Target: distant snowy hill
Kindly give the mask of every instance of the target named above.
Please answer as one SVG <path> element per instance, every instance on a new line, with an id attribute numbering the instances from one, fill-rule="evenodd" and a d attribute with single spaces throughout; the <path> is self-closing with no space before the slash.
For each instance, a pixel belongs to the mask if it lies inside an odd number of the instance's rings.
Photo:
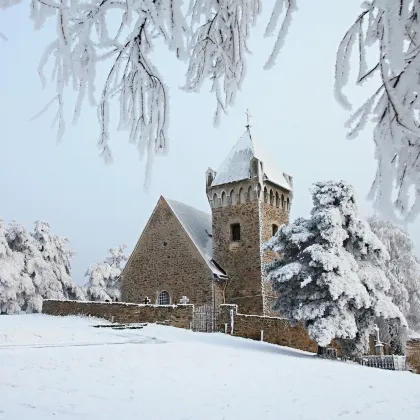
<path id="1" fill-rule="evenodd" d="M 314 355 L 296 350 L 220 334 L 205 334 L 162 326 L 150 325 L 140 330 L 121 331 L 90 327 L 107 321 L 73 317 L 62 318 L 36 314 L 3 317 L 0 326 L 0 420 L 26 419 L 37 420 L 60 419 L 94 419 L 109 420 L 119 418 L 157 420 L 299 420 L 358 419 L 363 420 L 396 419 L 414 420 L 420 418 L 420 376 L 405 372 L 384 371 L 352 364 L 318 359 Z"/>

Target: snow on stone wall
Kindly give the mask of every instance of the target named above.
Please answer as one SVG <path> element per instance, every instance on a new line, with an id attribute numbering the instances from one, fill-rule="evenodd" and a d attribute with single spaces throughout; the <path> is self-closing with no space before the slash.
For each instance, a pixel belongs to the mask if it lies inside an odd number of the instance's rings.
<path id="1" fill-rule="evenodd" d="M 192 319 L 194 305 L 150 305 L 104 302 L 58 301 L 60 300 L 46 300 L 43 302 L 42 313 L 50 315 L 61 316 L 82 315 L 106 319 L 110 321 L 122 323 L 130 323 L 145 322 L 150 323 L 163 322 L 175 327 L 189 329 Z"/>

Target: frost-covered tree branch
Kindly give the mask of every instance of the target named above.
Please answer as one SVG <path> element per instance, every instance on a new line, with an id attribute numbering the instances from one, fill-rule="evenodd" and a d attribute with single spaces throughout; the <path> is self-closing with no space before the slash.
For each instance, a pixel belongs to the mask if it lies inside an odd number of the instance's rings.
<path id="1" fill-rule="evenodd" d="M 151 60 L 151 53 L 159 38 L 181 60 L 186 61 L 188 65 L 184 90 L 197 93 L 205 81 L 211 81 L 211 89 L 216 99 L 215 124 L 219 121 L 221 114 L 233 105 L 246 73 L 247 45 L 252 27 L 260 16 L 261 0 L 190 0 L 189 7 L 181 0 L 31 0 L 31 17 L 37 29 L 41 28 L 46 20 L 52 18 L 56 20 L 57 36 L 47 47 L 40 61 L 39 70 L 42 82 L 46 82 L 45 70 L 47 63 L 53 63 L 52 79 L 55 84 L 56 95 L 38 115 L 44 112 L 52 106 L 56 106 L 55 122 L 58 128 L 57 136 L 60 140 L 65 132 L 64 97 L 67 88 L 73 88 L 77 94 L 73 122 L 77 121 L 85 100 L 96 107 L 100 126 L 98 145 L 101 154 L 107 163 L 112 160 L 109 127 L 111 99 L 115 99 L 119 106 L 119 129 L 129 131 L 129 141 L 137 145 L 141 157 L 147 154 L 149 167 L 154 154 L 167 151 L 168 133 L 168 95 L 166 86 L 158 69 Z M 274 50 L 267 63 L 267 67 L 272 66 L 283 42 L 284 36 L 296 6 L 294 0 L 276 0 L 265 36 L 272 36 L 282 16 L 284 20 L 279 30 Z M 107 77 L 101 88 L 96 93 L 98 67 L 103 64 L 108 66 Z M 17 4 L 22 0 L 0 0 L 0 7 L 8 7 Z"/>
<path id="2" fill-rule="evenodd" d="M 31 16 L 38 30 L 47 19 L 56 19 L 57 36 L 46 49 L 39 66 L 41 78 L 45 84 L 45 65 L 51 61 L 54 65 L 52 76 L 55 85 L 56 95 L 42 112 L 55 104 L 58 139 L 65 133 L 64 95 L 70 86 L 78 93 L 72 121 L 77 122 L 85 98 L 97 108 L 100 130 L 98 145 L 101 154 L 107 162 L 112 160 L 109 128 L 111 100 L 115 99 L 119 106 L 119 129 L 128 131 L 130 142 L 136 144 L 141 157 L 148 155 L 148 169 L 155 153 L 167 152 L 169 103 L 166 86 L 158 69 L 151 60 L 151 54 L 159 38 L 181 60 L 187 61 L 188 65 L 184 90 L 197 93 L 205 81 L 209 81 L 216 100 L 215 124 L 233 103 L 246 75 L 248 43 L 252 27 L 259 19 L 261 8 L 261 0 L 190 0 L 188 5 L 184 5 L 183 0 L 30 0 Z M 351 105 L 342 91 L 348 80 L 352 50 L 357 46 L 359 66 L 356 84 L 361 85 L 377 74 L 381 85 L 349 119 L 350 137 L 357 136 L 370 118 L 376 123 L 374 138 L 378 168 L 370 194 L 380 211 L 389 210 L 395 218 L 395 209 L 410 222 L 420 211 L 420 181 L 419 177 L 420 137 L 420 105 L 418 94 L 420 39 L 418 14 L 420 6 L 419 1 L 405 0 L 371 0 L 362 2 L 363 10 L 342 40 L 337 54 L 335 91 L 338 99 L 345 108 L 351 110 Z M 297 0 L 276 0 L 264 36 L 275 36 L 275 44 L 264 68 L 273 68 L 297 7 Z M 107 76 L 102 86 L 96 90 L 98 66 L 108 65 Z M 20 4 L 23 0 L 0 0 L 0 9 Z M 369 66 L 368 54 L 373 49 L 379 58 Z M 396 189 L 397 197 L 392 197 Z"/>
<path id="3" fill-rule="evenodd" d="M 380 211 L 391 210 L 388 214 L 395 218 L 395 208 L 402 217 L 410 221 L 420 212 L 420 102 L 418 94 L 418 85 L 420 74 L 420 23 L 419 19 L 420 5 L 419 1 L 403 0 L 376 0 L 363 2 L 364 9 L 342 39 L 337 55 L 336 72 L 336 95 L 341 104 L 347 109 L 351 110 L 351 106 L 341 89 L 347 84 L 350 65 L 350 57 L 355 46 L 357 46 L 359 61 L 358 77 L 355 85 L 361 85 L 376 74 L 381 82 L 379 87 L 351 117 L 348 122 L 349 137 L 356 137 L 370 119 L 375 122 L 374 139 L 378 164 L 376 176 L 371 191 L 371 195 Z M 368 67 L 368 58 L 372 53 L 372 48 L 377 58 L 375 62 Z M 398 196 L 392 197 L 396 191 Z"/>

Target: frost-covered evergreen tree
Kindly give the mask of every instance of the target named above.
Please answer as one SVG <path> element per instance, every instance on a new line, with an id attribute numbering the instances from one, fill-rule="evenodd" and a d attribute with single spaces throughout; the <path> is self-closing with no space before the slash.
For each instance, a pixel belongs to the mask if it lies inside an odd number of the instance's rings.
<path id="1" fill-rule="evenodd" d="M 93 264 L 87 270 L 86 274 L 89 278 L 88 282 L 84 287 L 88 300 L 95 301 L 120 301 L 120 275 L 122 271 L 122 263 L 126 261 L 127 257 L 125 252 L 126 246 L 124 245 L 109 249 L 110 256 L 105 259 L 105 261 Z"/>
<path id="2" fill-rule="evenodd" d="M 40 302 L 35 293 L 35 289 L 29 276 L 25 272 L 24 267 L 25 263 L 23 254 L 14 253 L 10 248 L 6 238 L 6 233 L 4 227 L 3 220 L 0 218 L 0 314 L 13 314 L 18 313 L 22 310 L 35 311 L 39 309 Z"/>
<path id="3" fill-rule="evenodd" d="M 34 233 L 29 232 L 24 226 L 12 220 L 6 232 L 1 225 L 0 232 L 1 253 L 0 262 L 0 299 L 1 313 L 36 312 L 41 312 L 43 299 L 85 299 L 82 290 L 73 283 L 70 276 L 70 259 L 74 252 L 67 249 L 67 239 L 51 234 L 48 223 L 36 221 Z"/>
<path id="4" fill-rule="evenodd" d="M 42 221 L 36 221 L 33 236 L 37 244 L 38 249 L 44 263 L 39 263 L 33 268 L 41 268 L 44 278 L 48 281 L 44 281 L 44 285 L 47 289 L 45 295 L 57 293 L 57 297 L 50 297 L 55 298 L 75 300 L 79 300 L 84 298 L 83 292 L 72 280 L 70 275 L 71 265 L 71 258 L 75 255 L 74 251 L 67 248 L 68 244 L 68 238 L 56 236 L 51 233 L 49 223 Z"/>
<path id="5" fill-rule="evenodd" d="M 420 331 L 420 262 L 414 253 L 414 245 L 408 233 L 401 228 L 376 216 L 372 216 L 368 220 L 370 226 L 372 230 L 385 246 L 390 256 L 390 260 L 386 263 L 386 274 L 390 281 L 391 285 L 389 293 L 395 303 L 400 309 L 406 317 L 409 327 L 416 331 Z"/>
<path id="6" fill-rule="evenodd" d="M 310 219 L 299 218 L 292 224 L 282 226 L 274 237 L 266 244 L 266 248 L 281 254 L 281 258 L 267 266 L 268 280 L 272 282 L 273 288 L 279 296 L 273 308 L 294 322 L 302 322 L 308 330 L 310 337 L 316 341 L 321 348 L 327 346 L 334 338 L 340 343 L 347 354 L 359 355 L 367 350 L 369 337 L 377 317 L 397 319 L 405 326 L 406 322 L 402 313 L 387 294 L 390 288 L 390 282 L 384 271 L 384 266 L 389 256 L 384 246 L 371 230 L 368 223 L 361 218 L 358 211 L 354 189 L 344 182 L 329 182 L 315 183 L 312 191 L 313 207 Z"/>

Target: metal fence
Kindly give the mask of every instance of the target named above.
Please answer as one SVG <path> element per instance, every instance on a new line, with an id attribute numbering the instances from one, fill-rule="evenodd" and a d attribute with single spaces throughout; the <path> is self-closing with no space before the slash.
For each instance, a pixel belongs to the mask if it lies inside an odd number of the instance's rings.
<path id="1" fill-rule="evenodd" d="M 213 332 L 217 332 L 218 319 L 219 315 L 219 311 L 209 304 L 204 304 L 206 305 L 195 306 L 193 314 L 193 319 L 191 327 L 193 331 L 202 332 L 207 332 L 211 333 Z"/>
<path id="2" fill-rule="evenodd" d="M 406 356 L 387 355 L 389 356 L 363 356 L 361 359 L 361 365 L 372 367 L 389 370 L 395 370 L 399 371 L 406 370 Z"/>

